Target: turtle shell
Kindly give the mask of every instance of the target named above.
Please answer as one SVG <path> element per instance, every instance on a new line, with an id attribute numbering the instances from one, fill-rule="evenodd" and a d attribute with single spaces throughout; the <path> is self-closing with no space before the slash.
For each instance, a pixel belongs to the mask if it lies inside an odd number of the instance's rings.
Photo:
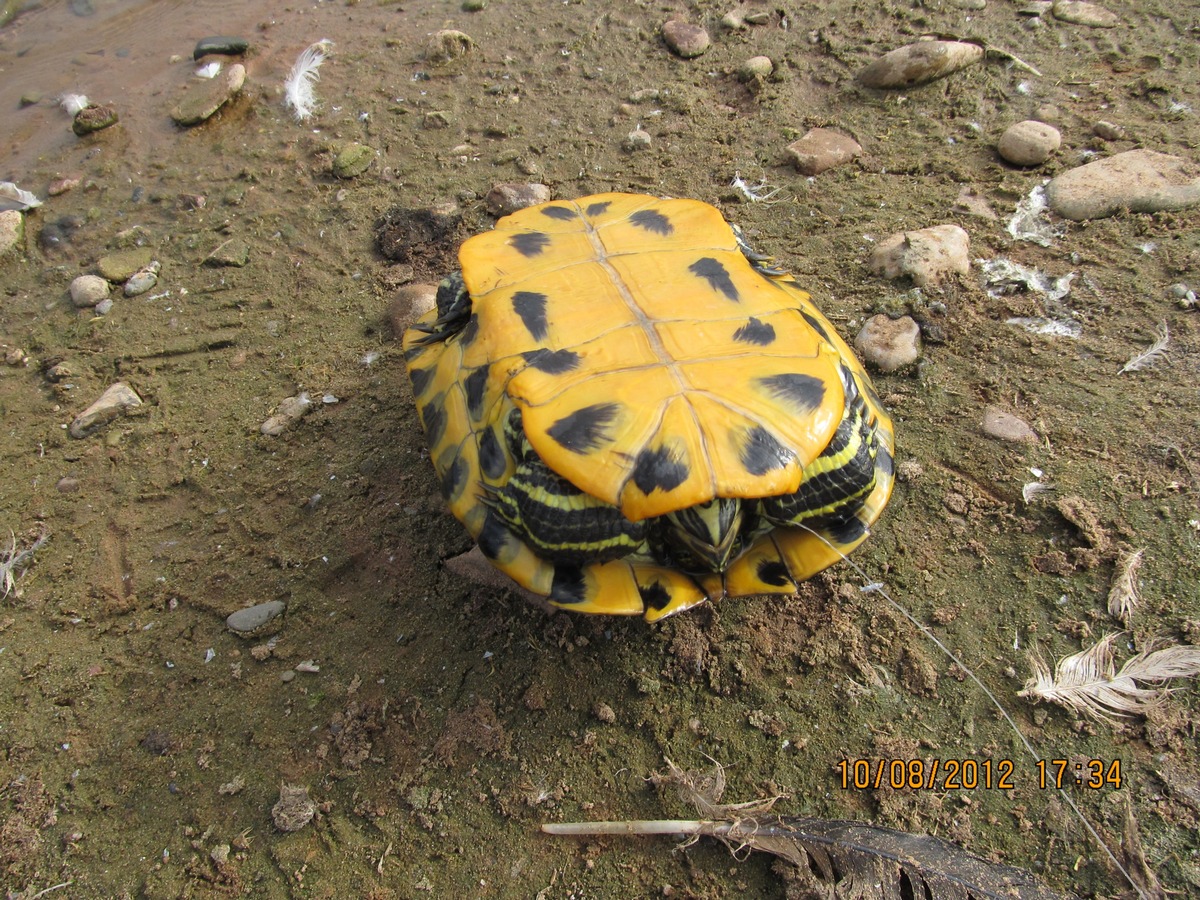
<path id="1" fill-rule="evenodd" d="M 641 614 L 653 620 L 720 596 L 788 592 L 859 544 L 886 503 L 892 484 L 892 426 L 864 370 L 842 339 L 788 274 L 765 266 L 715 208 L 699 201 L 610 193 L 523 209 L 462 244 L 458 272 L 439 287 L 438 307 L 406 332 L 404 346 L 416 402 L 446 499 L 490 560 L 518 583 L 561 606 L 587 612 Z M 689 533 L 718 534 L 696 556 Z M 712 557 L 711 542 L 727 543 Z"/>

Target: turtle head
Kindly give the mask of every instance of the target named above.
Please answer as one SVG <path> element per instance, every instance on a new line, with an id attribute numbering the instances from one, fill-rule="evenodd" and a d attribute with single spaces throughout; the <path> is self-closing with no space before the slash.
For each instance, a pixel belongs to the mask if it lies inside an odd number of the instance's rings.
<path id="1" fill-rule="evenodd" d="M 683 570 L 697 573 L 723 572 L 731 561 L 741 551 L 744 513 L 741 500 L 736 498 L 716 498 L 710 501 L 666 514 L 659 519 L 662 525 L 661 538 L 670 556 Z"/>

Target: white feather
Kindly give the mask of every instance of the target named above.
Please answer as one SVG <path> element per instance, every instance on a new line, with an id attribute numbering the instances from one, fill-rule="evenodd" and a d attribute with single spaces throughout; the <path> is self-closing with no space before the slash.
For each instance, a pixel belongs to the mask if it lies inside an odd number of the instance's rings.
<path id="1" fill-rule="evenodd" d="M 21 189 L 11 182 L 0 182 L 0 210 L 23 210 L 42 205 L 41 201 L 32 193 Z"/>
<path id="2" fill-rule="evenodd" d="M 1155 333 L 1156 339 L 1147 349 L 1136 354 L 1128 360 L 1120 370 L 1118 374 L 1141 370 L 1152 366 L 1168 353 L 1169 333 L 1167 323 L 1163 320 Z"/>
<path id="3" fill-rule="evenodd" d="M 86 96 L 81 94 L 67 93 L 59 97 L 59 102 L 69 115 L 74 116 L 79 112 L 89 106 L 90 102 Z"/>
<path id="4" fill-rule="evenodd" d="M 304 121 L 312 116 L 316 103 L 314 92 L 315 82 L 319 80 L 319 68 L 334 44 L 331 40 L 323 39 L 305 49 L 301 54 L 292 68 L 285 82 L 285 101 L 293 110 L 297 120 Z"/>

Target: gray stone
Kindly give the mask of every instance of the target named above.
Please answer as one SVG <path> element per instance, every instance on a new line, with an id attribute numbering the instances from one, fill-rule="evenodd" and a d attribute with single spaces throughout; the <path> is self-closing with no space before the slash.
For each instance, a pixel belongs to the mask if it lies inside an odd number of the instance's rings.
<path id="1" fill-rule="evenodd" d="M 985 410 L 980 428 L 984 434 L 1002 441 L 1021 443 L 1037 443 L 1038 437 L 1034 431 L 1024 420 L 1013 414 L 994 406 L 989 406 Z"/>
<path id="2" fill-rule="evenodd" d="M 142 400 L 129 386 L 122 382 L 117 382 L 112 385 L 90 406 L 73 420 L 68 430 L 70 437 L 77 439 L 83 439 L 95 433 L 132 409 L 142 405 Z"/>
<path id="3" fill-rule="evenodd" d="M 1081 0 L 1055 0 L 1051 9 L 1052 15 L 1059 20 L 1074 24 L 1082 25 L 1091 27 L 1112 28 L 1120 24 L 1119 18 L 1113 13 L 1099 5 Z"/>
<path id="4" fill-rule="evenodd" d="M 1053 178 L 1046 186 L 1046 198 L 1051 209 L 1060 215 L 1076 221 L 1107 217 L 1124 210 L 1143 213 L 1183 209 L 1200 203 L 1200 169 L 1181 158 L 1142 149 L 1128 151 L 1075 168 Z"/>
<path id="5" fill-rule="evenodd" d="M 538 183 L 503 183 L 493 186 L 485 198 L 485 204 L 490 214 L 497 217 L 507 215 L 521 209 L 547 202 L 551 199 L 551 192 L 548 186 Z"/>
<path id="6" fill-rule="evenodd" d="M 77 308 L 92 308 L 109 296 L 109 282 L 102 276 L 86 274 L 77 277 L 72 281 L 69 290 L 72 302 Z"/>
<path id="7" fill-rule="evenodd" d="M 137 296 L 150 290 L 157 284 L 161 264 L 155 259 L 150 264 L 131 275 L 125 283 L 123 290 L 125 296 L 130 297 Z"/>
<path id="8" fill-rule="evenodd" d="M 923 288 L 933 286 L 953 274 L 966 275 L 970 271 L 969 248 L 969 235 L 957 225 L 946 224 L 892 235 L 879 243 L 870 256 L 869 267 L 873 273 L 888 278 L 911 277 L 915 286 Z"/>
<path id="9" fill-rule="evenodd" d="M 919 326 L 909 315 L 894 320 L 881 314 L 868 320 L 855 338 L 854 344 L 864 362 L 886 373 L 894 372 L 915 363 L 921 355 L 921 343 Z"/>
<path id="10" fill-rule="evenodd" d="M 238 610 L 227 617 L 226 624 L 229 629 L 240 635 L 249 636 L 260 634 L 265 627 L 284 613 L 286 609 L 286 605 L 283 601 L 275 600 L 261 603 Z"/>
<path id="11" fill-rule="evenodd" d="M 1004 160 L 1015 165 L 1024 166 L 1034 166 L 1043 164 L 1061 146 L 1061 135 L 1057 129 L 1045 123 L 1033 120 L 1026 120 L 1012 125 L 1005 130 L 997 145 L 997 151 Z"/>

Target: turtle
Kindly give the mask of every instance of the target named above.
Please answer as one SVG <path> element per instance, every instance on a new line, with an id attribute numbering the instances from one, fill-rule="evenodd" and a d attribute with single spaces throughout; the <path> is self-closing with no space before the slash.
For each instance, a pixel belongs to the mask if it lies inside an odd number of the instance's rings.
<path id="1" fill-rule="evenodd" d="M 407 329 L 402 342 L 413 393 L 443 496 L 489 562 L 521 586 L 560 608 L 589 613 L 644 616 L 650 622 L 723 597 L 789 593 L 861 544 L 889 499 L 894 479 L 893 423 L 859 360 L 793 277 L 750 248 L 717 208 L 702 201 L 613 192 L 547 202 L 514 212 L 460 245 L 459 269 L 438 284 L 436 306 Z"/>

